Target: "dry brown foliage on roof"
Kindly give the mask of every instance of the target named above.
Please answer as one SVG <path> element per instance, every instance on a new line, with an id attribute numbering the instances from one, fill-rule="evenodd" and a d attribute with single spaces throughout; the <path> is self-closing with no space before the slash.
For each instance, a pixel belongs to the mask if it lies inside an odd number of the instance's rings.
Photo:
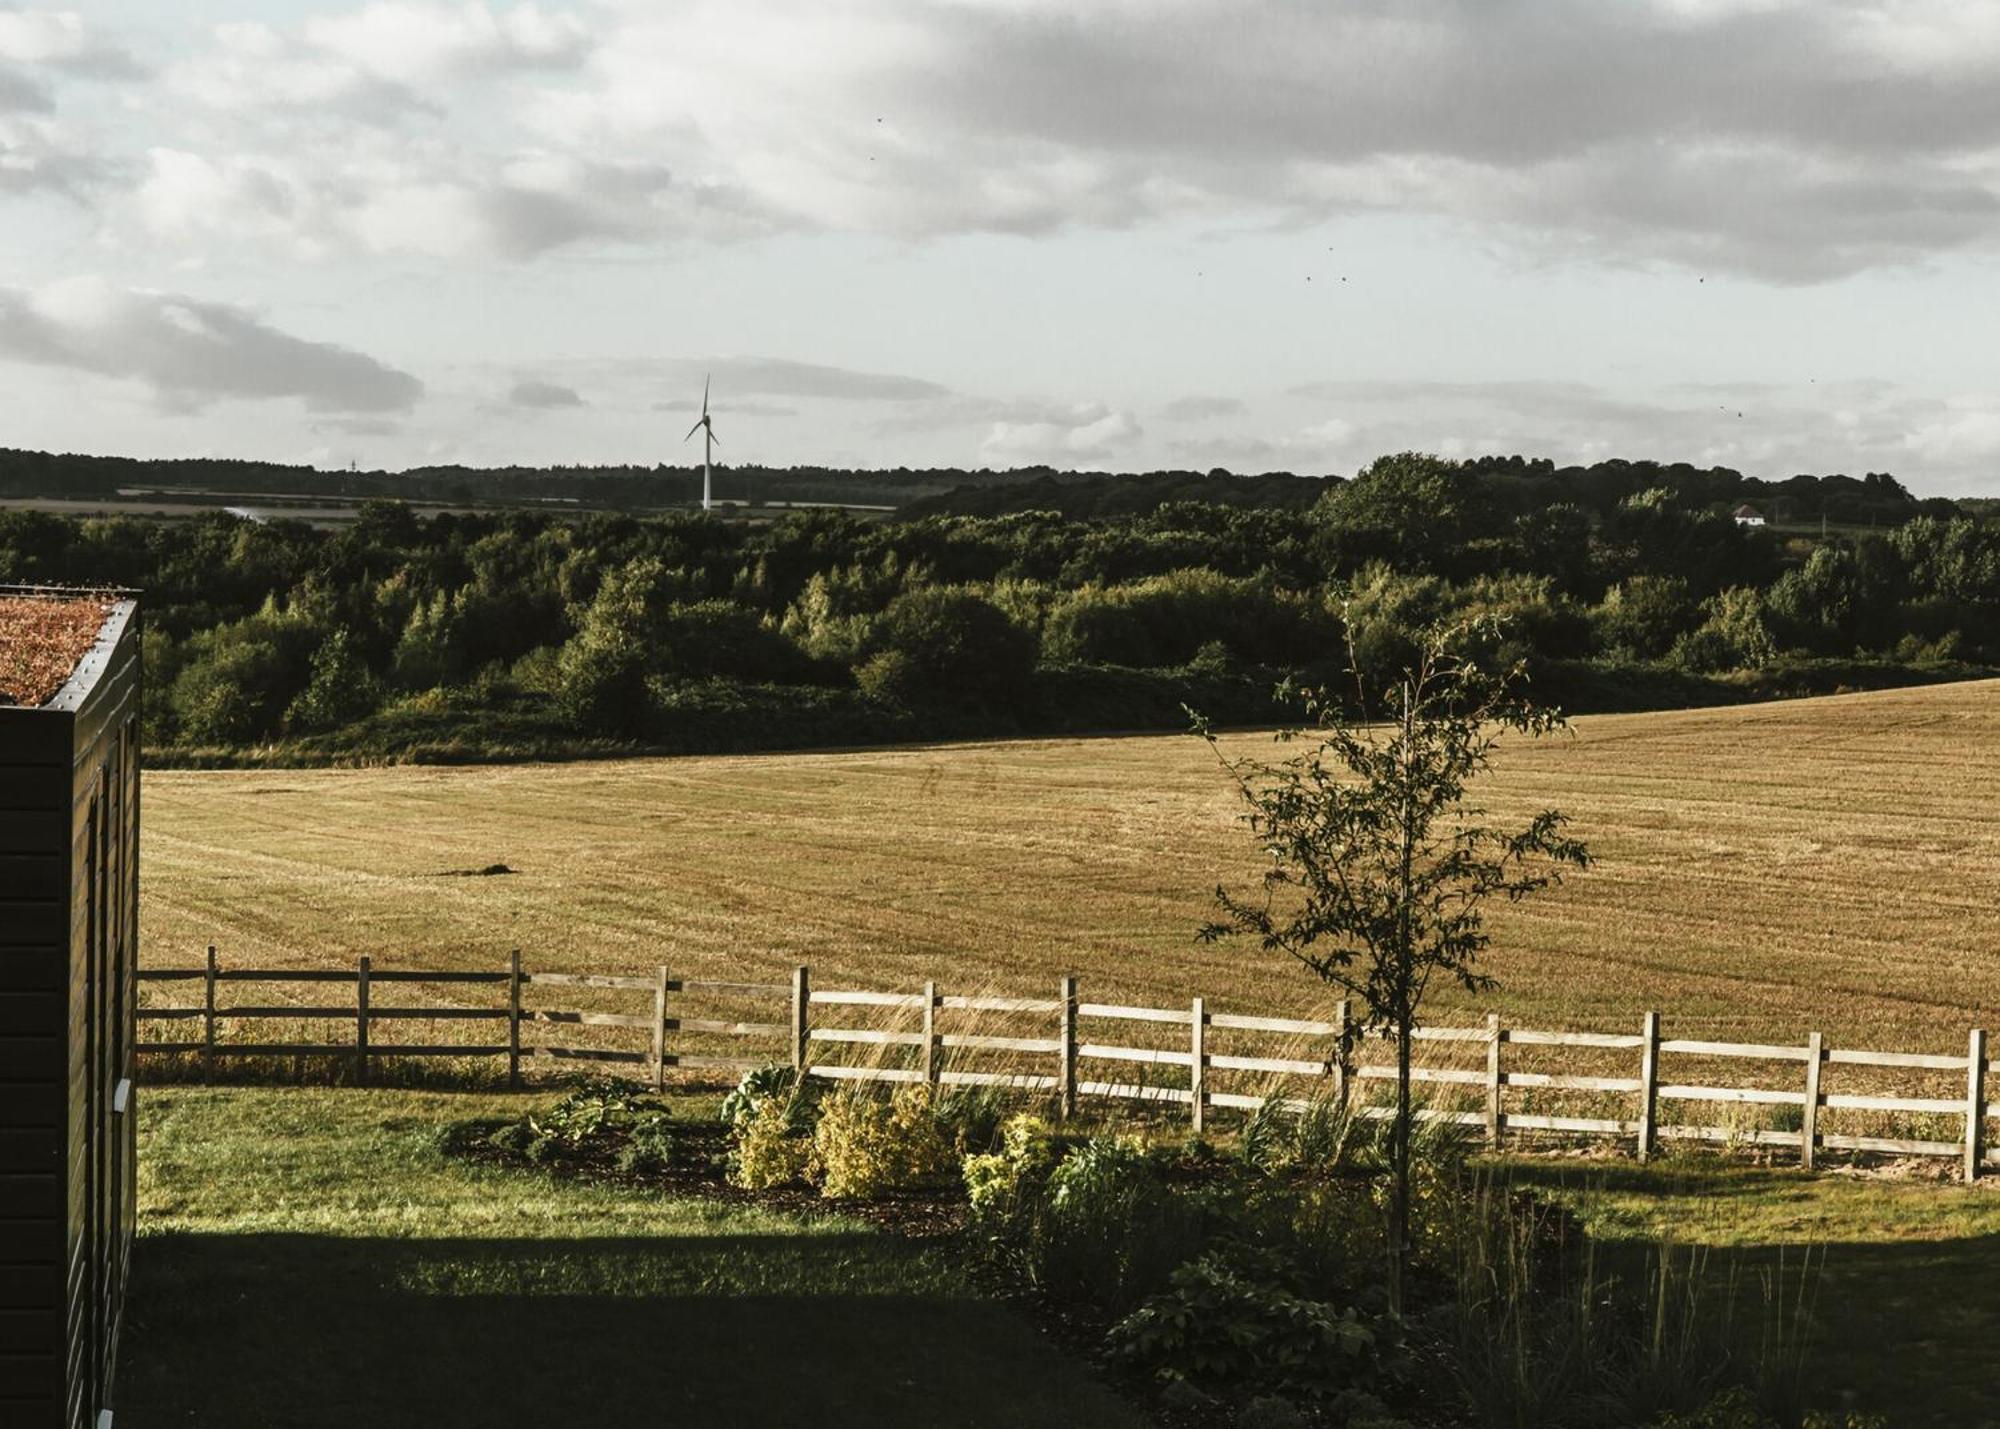
<path id="1" fill-rule="evenodd" d="M 43 704 L 66 683 L 77 664 L 90 649 L 113 606 L 100 597 L 66 598 L 0 596 L 0 703 L 34 707 Z"/>

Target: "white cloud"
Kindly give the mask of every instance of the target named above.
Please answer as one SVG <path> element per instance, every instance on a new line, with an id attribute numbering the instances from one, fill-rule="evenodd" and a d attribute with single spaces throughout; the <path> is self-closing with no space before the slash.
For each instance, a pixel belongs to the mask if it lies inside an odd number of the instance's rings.
<path id="1" fill-rule="evenodd" d="M 310 19 L 303 28 L 306 41 L 320 51 L 344 59 L 361 72 L 413 86 L 428 84 L 470 71 L 575 67 L 588 56 L 593 42 L 585 23 L 573 13 L 545 11 L 531 2 L 496 11 L 490 4 L 468 3 L 456 5 L 397 3 L 383 0 L 346 15 Z"/>
<path id="2" fill-rule="evenodd" d="M 980 455 L 989 465 L 1009 466 L 1047 463 L 1087 468 L 1111 466 L 1144 432 L 1132 414 L 1097 403 L 1082 403 L 1071 407 L 1051 407 L 1037 420 L 1010 420 L 993 422 L 981 444 Z"/>
<path id="3" fill-rule="evenodd" d="M 98 34 L 77 12 L 34 9 L 0 9 L 0 61 L 52 67 L 98 77 L 131 77 L 141 73 L 137 64 L 124 49 Z"/>
<path id="4" fill-rule="evenodd" d="M 0 356 L 20 362 L 139 381 L 168 406 L 189 410 L 219 399 L 300 399 L 310 411 L 335 413 L 392 412 L 412 408 L 424 389 L 416 378 L 351 349 L 290 336 L 237 307 L 169 293 L 116 287 L 100 278 L 80 278 L 51 283 L 32 290 L 0 289 Z"/>

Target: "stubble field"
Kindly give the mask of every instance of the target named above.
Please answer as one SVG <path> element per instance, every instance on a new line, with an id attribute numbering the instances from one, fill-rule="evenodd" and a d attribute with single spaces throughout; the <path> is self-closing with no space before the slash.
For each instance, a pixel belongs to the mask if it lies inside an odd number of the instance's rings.
<path id="1" fill-rule="evenodd" d="M 1046 996 L 1065 972 L 1080 975 L 1086 997 L 1175 1003 L 1200 992 L 1219 1010 L 1306 1012 L 1330 1000 L 1307 974 L 1249 946 L 1198 947 L 1192 939 L 1217 881 L 1248 887 L 1261 869 L 1231 788 L 1208 749 L 1182 735 L 820 753 L 480 768 L 148 773 L 144 782 L 143 965 L 195 965 L 212 942 L 229 966 L 350 966 L 364 952 L 380 966 L 500 968 L 515 947 L 533 970 L 779 979 L 808 962 L 820 986 L 987 988 Z M 1498 819 L 1553 805 L 1569 815 L 1596 863 L 1555 892 L 1492 912 L 1489 968 L 1502 986 L 1479 1004 L 1514 1023 L 1628 1030 L 1652 1007 L 1677 1031 L 1792 1041 L 1814 1027 L 1849 1044 L 1960 1051 L 1968 1024 L 2000 1028 L 2000 681 L 1721 709 L 1580 719 L 1571 738 L 1505 747 L 1485 798 Z M 1267 735 L 1227 736 L 1232 752 L 1272 751 Z M 507 875 L 450 876 L 501 863 Z M 1467 999 L 1442 993 L 1440 1017 Z"/>

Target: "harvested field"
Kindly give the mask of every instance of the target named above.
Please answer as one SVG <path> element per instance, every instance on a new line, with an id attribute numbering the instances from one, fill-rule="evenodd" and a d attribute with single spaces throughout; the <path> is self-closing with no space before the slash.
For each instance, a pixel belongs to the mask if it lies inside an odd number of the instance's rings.
<path id="1" fill-rule="evenodd" d="M 1246 885 L 1260 869 L 1220 769 L 1192 738 L 1149 736 L 783 755 L 453 769 L 148 773 L 145 784 L 144 965 L 195 965 L 210 941 L 236 966 L 348 965 L 364 951 L 384 966 L 502 967 L 511 948 L 540 970 L 643 972 L 663 962 L 679 977 L 771 976 L 807 961 L 821 985 L 1047 990 L 1075 971 L 1089 995 L 1173 1002 L 1200 991 L 1220 1010 L 1303 1012 L 1327 1001 L 1304 973 L 1245 946 L 1199 949 L 1191 938 L 1218 878 Z M 1494 914 L 1490 966 L 1503 988 L 1483 1004 L 1517 1023 L 1634 1030 L 1644 1008 L 1662 1009 L 1671 1033 L 1796 1041 L 1814 1027 L 1849 1044 L 1961 1053 L 1968 1024 L 2000 1028 L 2000 681 L 1721 709 L 1584 719 L 1572 739 L 1505 749 L 1489 798 L 1502 815 L 1552 804 L 1568 813 L 1598 862 L 1559 891 Z M 1231 749 L 1269 748 L 1263 736 L 1235 735 Z M 503 863 L 508 877 L 452 877 Z"/>

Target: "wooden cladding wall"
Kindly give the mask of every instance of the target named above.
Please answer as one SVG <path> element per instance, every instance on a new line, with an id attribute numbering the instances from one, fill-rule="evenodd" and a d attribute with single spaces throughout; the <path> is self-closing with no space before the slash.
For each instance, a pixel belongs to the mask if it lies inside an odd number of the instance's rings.
<path id="1" fill-rule="evenodd" d="M 77 675 L 49 704 L 37 709 L 0 708 L 0 1422 L 28 1429 L 59 1425 L 87 1429 L 108 1404 L 135 1206 L 135 1135 L 130 1099 L 137 924 L 139 635 L 134 602 L 119 601 Z"/>

